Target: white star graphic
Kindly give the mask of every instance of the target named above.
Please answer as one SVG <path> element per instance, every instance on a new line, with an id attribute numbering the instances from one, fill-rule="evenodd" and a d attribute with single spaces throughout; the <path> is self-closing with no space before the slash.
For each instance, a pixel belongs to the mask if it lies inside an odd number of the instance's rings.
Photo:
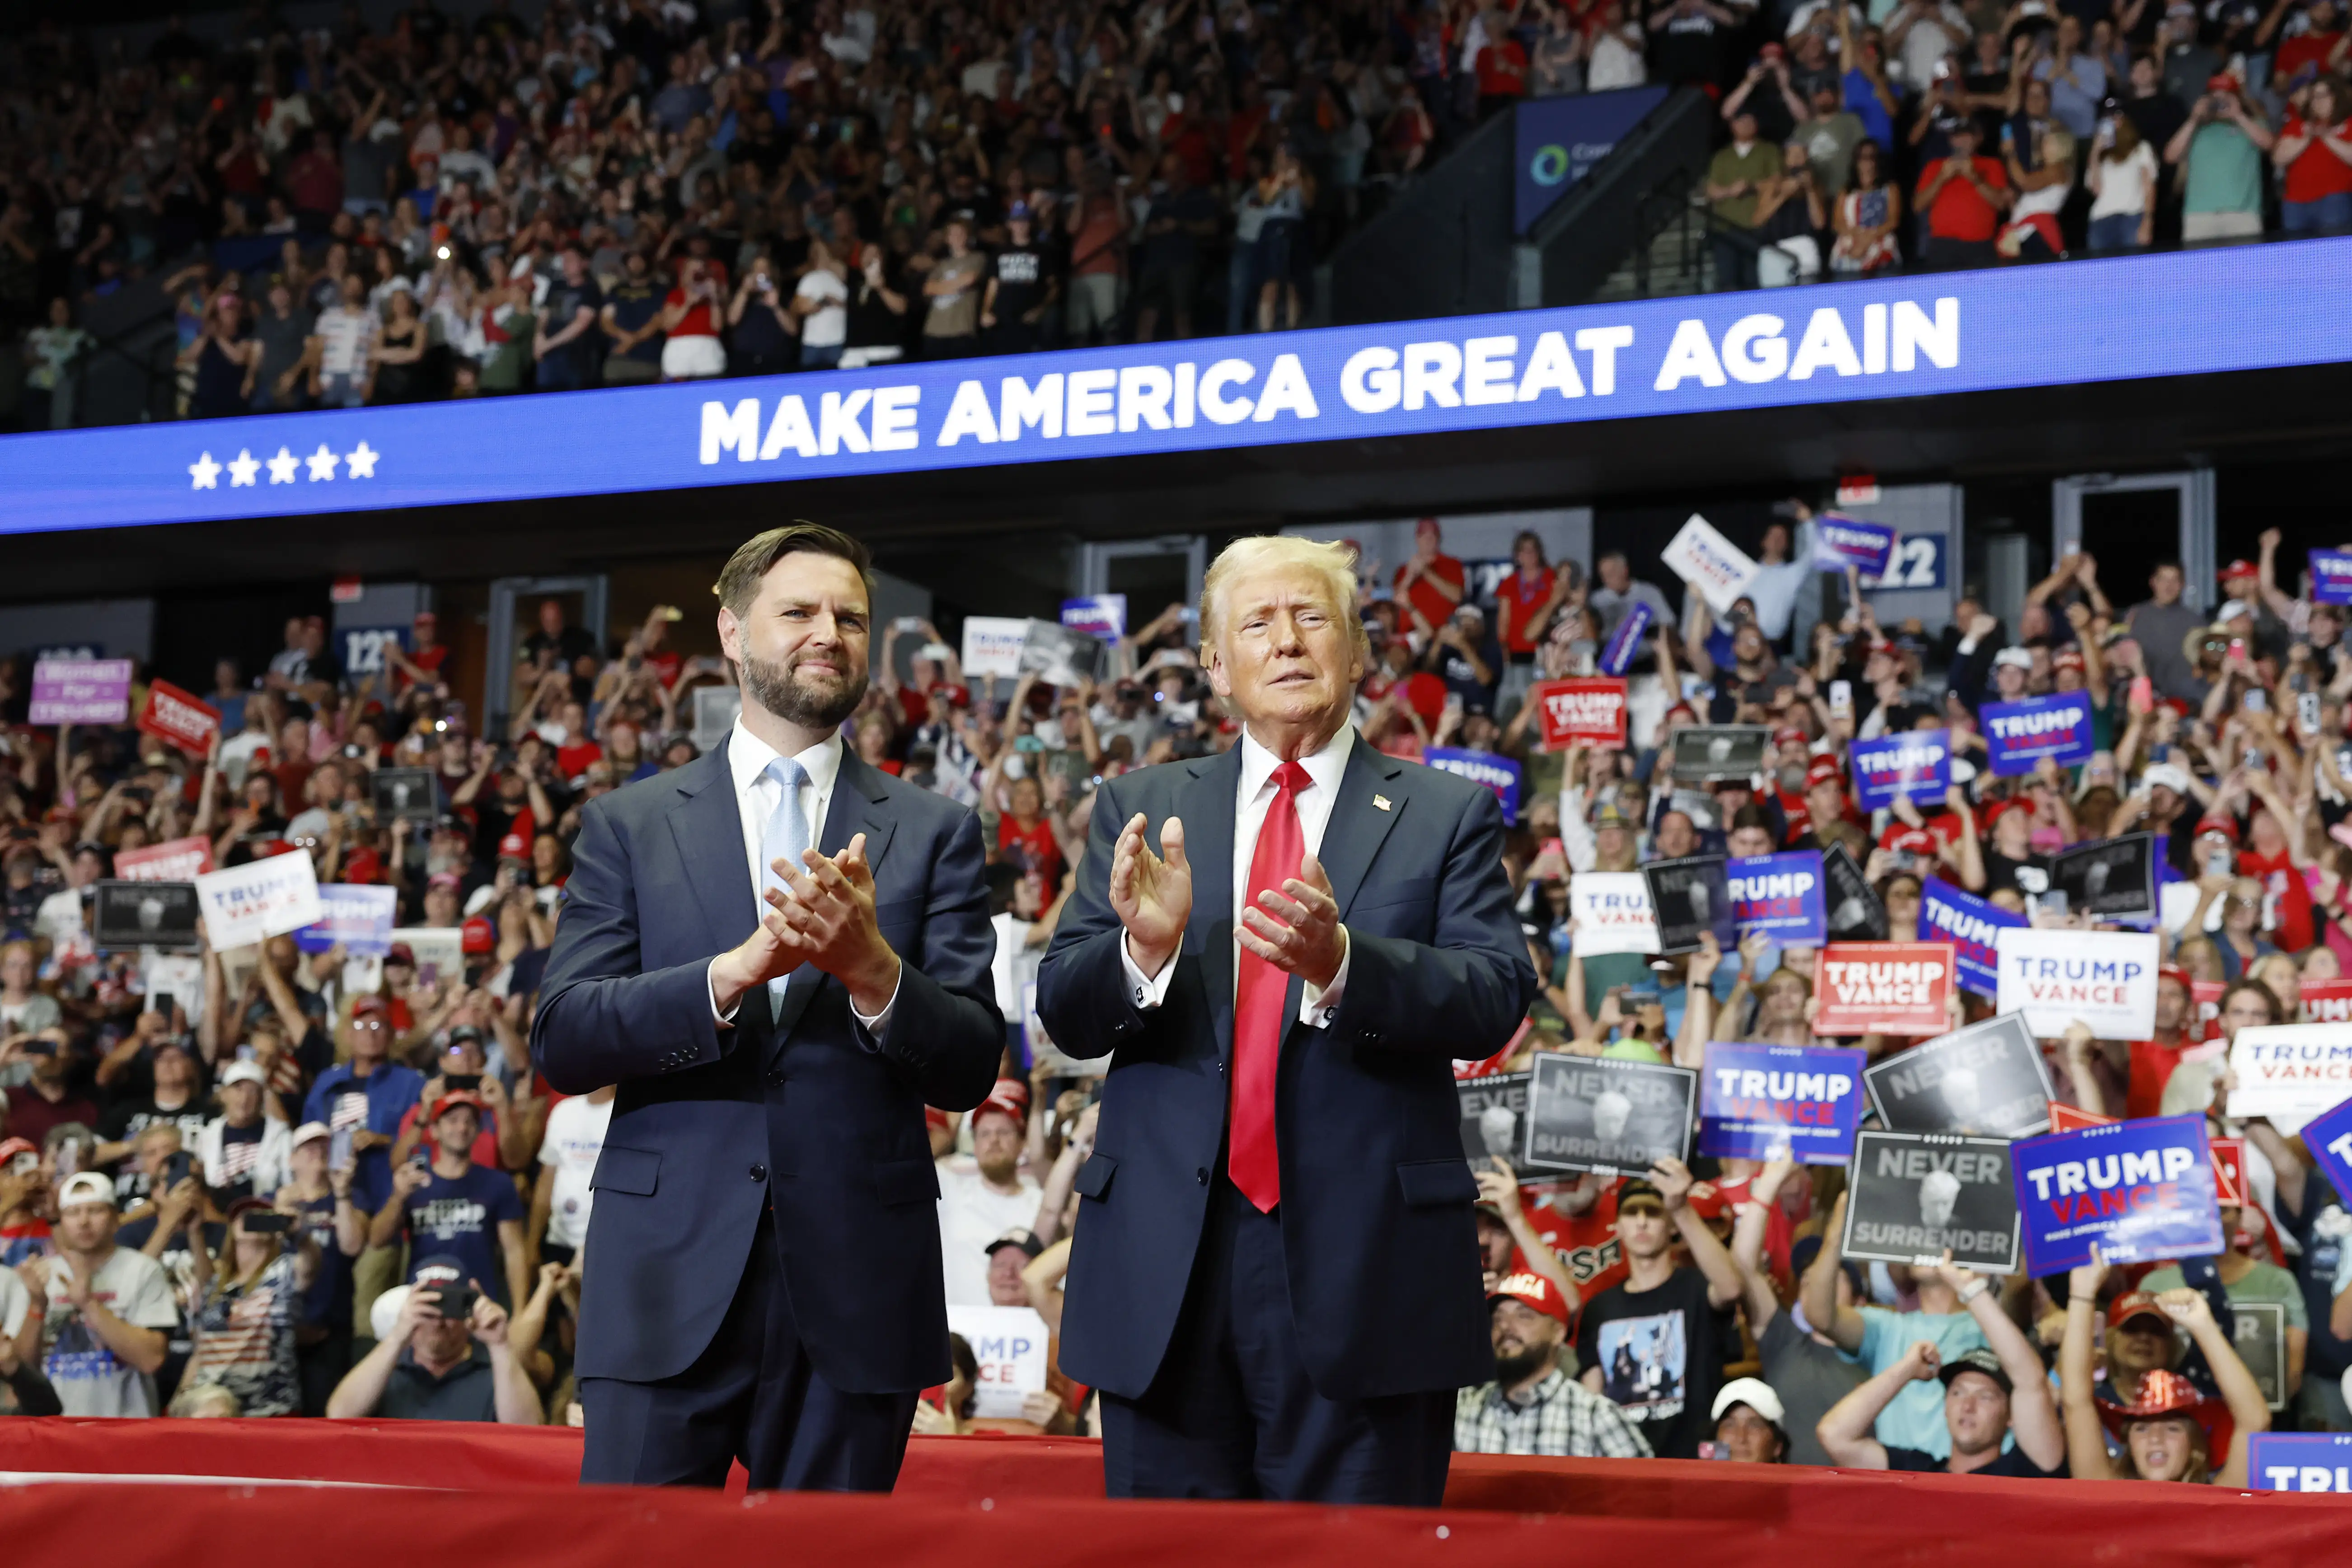
<path id="1" fill-rule="evenodd" d="M 217 489 L 217 479 L 223 466 L 212 458 L 207 449 L 202 453 L 198 461 L 189 466 L 188 470 L 192 476 L 192 489 Z"/>
<path id="2" fill-rule="evenodd" d="M 302 461 L 291 454 L 288 447 L 281 446 L 278 453 L 267 461 L 272 484 L 292 484 L 295 480 L 297 469 Z"/>
<path id="3" fill-rule="evenodd" d="M 311 481 L 331 480 L 341 458 L 322 442 L 319 448 L 305 459 L 309 467 L 309 477 Z"/>
<path id="4" fill-rule="evenodd" d="M 236 458 L 226 466 L 231 477 L 232 488 L 255 486 L 261 463 L 252 457 L 248 449 L 240 449 Z"/>
<path id="5" fill-rule="evenodd" d="M 373 479 L 375 464 L 381 456 L 363 440 L 347 456 L 348 474 L 351 479 Z"/>

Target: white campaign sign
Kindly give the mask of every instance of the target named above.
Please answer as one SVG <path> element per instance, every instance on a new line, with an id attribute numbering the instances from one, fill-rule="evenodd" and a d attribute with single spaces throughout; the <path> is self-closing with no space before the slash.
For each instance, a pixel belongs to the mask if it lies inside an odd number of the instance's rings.
<path id="1" fill-rule="evenodd" d="M 1697 590 L 1718 615 L 1726 614 L 1738 599 L 1746 595 L 1760 572 L 1759 565 L 1727 540 L 1700 515 L 1694 513 L 1662 553 L 1661 562 Z"/>
<path id="2" fill-rule="evenodd" d="M 1034 1309 L 1024 1307 L 951 1305 L 947 1309 L 950 1331 L 963 1337 L 979 1364 L 973 1414 L 981 1418 L 1021 1417 L 1024 1394 L 1046 1389 L 1050 1337 L 1045 1321 Z"/>
<path id="3" fill-rule="evenodd" d="M 194 879 L 207 940 L 214 949 L 241 946 L 318 922 L 322 915 L 313 866 L 307 853 L 295 851 L 197 876 Z"/>
<path id="4" fill-rule="evenodd" d="M 2240 1028 L 2230 1050 L 2230 1068 L 2236 1082 L 2227 1101 L 2230 1117 L 2292 1118 L 2297 1126 L 2352 1097 L 2352 1025 L 2335 1023 Z"/>
<path id="5" fill-rule="evenodd" d="M 2153 1037 L 2159 953 L 2158 938 L 2153 934 L 2102 932 L 2049 929 L 2003 928 L 1997 932 L 1999 972 L 1996 1004 L 1999 1013 L 2021 1012 L 2030 1033 L 2047 1039 L 2060 1037 L 2078 1019 L 2090 1026 L 2095 1039 L 2132 1041 Z"/>
<path id="6" fill-rule="evenodd" d="M 431 986 L 443 977 L 461 974 L 464 968 L 463 935 L 461 927 L 434 928 L 394 928 L 390 934 L 392 945 L 407 945 L 415 963 L 418 984 Z"/>
<path id="7" fill-rule="evenodd" d="M 968 616 L 962 626 L 961 668 L 964 677 L 1016 677 L 1020 674 L 1021 654 L 1028 637 L 1029 620 L 1018 617 Z"/>
<path id="8" fill-rule="evenodd" d="M 1572 950 L 1579 957 L 1615 953 L 1654 954 L 1659 951 L 1659 933 L 1645 879 L 1640 873 L 1579 872 L 1572 876 L 1570 886 L 1570 913 L 1576 923 Z"/>

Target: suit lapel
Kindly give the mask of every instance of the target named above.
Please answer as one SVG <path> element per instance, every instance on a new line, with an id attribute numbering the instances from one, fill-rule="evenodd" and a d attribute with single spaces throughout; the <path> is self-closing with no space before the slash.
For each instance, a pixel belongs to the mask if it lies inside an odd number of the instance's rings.
<path id="1" fill-rule="evenodd" d="M 681 797 L 669 813 L 669 823 L 689 889 L 703 922 L 709 944 L 715 952 L 732 948 L 748 935 L 759 910 L 751 884 L 740 811 L 730 772 L 726 741 L 709 754 L 677 772 L 676 786 Z"/>
<path id="2" fill-rule="evenodd" d="M 1372 748 L 1360 733 L 1354 739 L 1325 830 L 1318 858 L 1329 882 L 1341 921 L 1345 920 L 1388 833 L 1409 808 L 1408 795 L 1395 781 L 1403 770 L 1399 763 Z M 1296 1023 L 1303 1002 L 1304 981 L 1294 974 L 1287 989 L 1286 1024 Z"/>
<path id="3" fill-rule="evenodd" d="M 1240 777 L 1240 752 L 1238 744 L 1219 756 L 1191 764 L 1192 780 L 1178 792 L 1173 814 L 1182 820 L 1192 878 L 1192 901 L 1185 944 L 1201 956 L 1202 978 L 1221 1050 L 1230 1056 L 1235 984 L 1233 866 L 1235 830 L 1235 805 Z"/>
<path id="4" fill-rule="evenodd" d="M 882 774 L 845 748 L 817 846 L 820 854 L 838 855 L 860 831 L 866 835 L 866 855 L 878 882 L 881 864 L 895 834 L 895 819 L 888 809 L 887 786 Z M 794 971 L 776 1008 L 770 1048 L 772 1056 L 782 1049 L 815 993 L 827 977 L 812 964 Z"/>

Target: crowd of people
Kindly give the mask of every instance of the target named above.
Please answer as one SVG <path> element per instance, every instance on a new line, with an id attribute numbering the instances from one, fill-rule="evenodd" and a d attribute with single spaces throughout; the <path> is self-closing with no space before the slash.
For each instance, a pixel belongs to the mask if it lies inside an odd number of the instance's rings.
<path id="1" fill-rule="evenodd" d="M 1894 941 L 1914 940 L 1931 876 L 2040 924 L 2085 924 L 2051 894 L 2053 853 L 2135 830 L 2164 833 L 2163 971 L 2151 1039 L 2099 1042 L 2083 1026 L 2042 1042 L 2056 1100 L 2095 1115 L 2200 1114 L 2245 1142 L 2245 1201 L 2225 1208 L 2220 1256 L 2040 1279 L 1845 1259 L 1841 1166 L 1667 1158 L 1642 1177 L 1542 1177 L 1474 1160 L 1496 1376 L 1459 1394 L 1459 1449 L 2242 1483 L 2248 1438 L 2273 1425 L 2352 1430 L 2339 1384 L 2352 1365 L 2352 1222 L 2305 1149 L 2265 1121 L 2227 1118 L 2226 1043 L 2239 1028 L 2300 1018 L 2305 982 L 2339 976 L 2352 952 L 2352 805 L 2340 755 L 2352 676 L 2340 611 L 2284 572 L 2277 534 L 2222 570 L 2210 616 L 2170 563 L 2120 607 L 2089 555 L 2066 555 L 2027 595 L 2014 627 L 1963 598 L 1948 628 L 1881 625 L 1864 595 L 1814 595 L 1811 511 L 1764 537 L 1760 574 L 1722 618 L 1632 574 L 1622 553 L 1557 561 L 1528 532 L 1488 598 L 1428 519 L 1407 562 L 1359 584 L 1370 655 L 1354 720 L 1367 744 L 1410 761 L 1444 746 L 1517 762 L 1526 783 L 1503 856 L 1542 992 L 1506 1052 L 1456 1073 L 1524 1069 L 1541 1052 L 1700 1065 L 1709 1040 L 1811 1044 L 1816 950 L 1756 939 L 1667 959 L 1577 951 L 1575 879 L 1696 853 L 1843 847 L 1874 886 Z M 570 1366 L 596 1163 L 615 1089 L 559 1096 L 532 1069 L 527 1042 L 583 807 L 693 759 L 693 693 L 732 681 L 724 661 L 679 654 L 667 605 L 609 641 L 548 602 L 516 652 L 507 733 L 470 733 L 430 614 L 375 675 L 343 671 L 315 621 L 296 619 L 266 671 L 215 670 L 221 733 L 200 759 L 131 728 L 29 726 L 25 661 L 0 663 L 0 1365 L 16 1409 L 93 1415 L 375 1415 L 530 1422 L 572 1417 Z M 1182 605 L 1105 646 L 1096 679 L 969 678 L 935 626 L 891 622 L 845 736 L 867 761 L 981 816 L 1007 1044 L 997 1086 L 971 1114 L 929 1113 L 949 1308 L 1033 1310 L 1055 1335 L 1103 1063 L 1066 1057 L 1034 1017 L 1036 967 L 1078 873 L 1100 780 L 1233 746 L 1239 730 L 1208 689 Z M 98 885 L 157 845 L 200 850 L 219 867 L 300 853 L 322 882 L 388 887 L 398 912 L 390 950 L 373 955 L 290 935 L 194 956 L 98 944 Z M 1544 749 L 1532 684 L 1591 672 L 1635 605 L 1652 616 L 1628 676 L 1628 743 Z M 1984 704 L 2080 690 L 2092 703 L 2098 749 L 2080 768 L 2001 778 L 1985 765 Z M 954 1379 L 918 1410 L 920 1432 L 1095 1430 L 1097 1401 L 1055 1369 L 1012 1411 L 981 1403 L 968 1342 Z M 1956 780 L 1942 801 L 1864 812 L 1849 766 L 1853 742 L 1912 729 L 1949 731 Z M 1706 722 L 1765 725 L 1771 742 L 1751 778 L 1676 779 L 1674 733 Z M 2284 1385 L 2267 1401 L 2232 1346 L 2231 1310 L 2261 1303 L 2284 1316 Z M 421 813 L 373 787 L 395 767 L 434 775 Z M 1880 1058 L 1917 1042 L 1875 1034 L 1853 1042 Z M 1955 1023 L 1992 1011 L 1969 993 Z"/>
<path id="2" fill-rule="evenodd" d="M 2352 230 L 2351 38 L 2340 0 L 2105 5 L 1898 0 L 1867 5 L 1806 0 L 1759 22 L 1707 0 L 1682 0 L 1664 13 L 1666 37 L 1687 34 L 1687 49 L 1668 75 L 1717 90 L 1726 142 L 1706 172 L 1717 288 L 1865 274 L 1907 263 L 1961 268 L 2077 252 L 2126 252 L 2153 245 Z"/>

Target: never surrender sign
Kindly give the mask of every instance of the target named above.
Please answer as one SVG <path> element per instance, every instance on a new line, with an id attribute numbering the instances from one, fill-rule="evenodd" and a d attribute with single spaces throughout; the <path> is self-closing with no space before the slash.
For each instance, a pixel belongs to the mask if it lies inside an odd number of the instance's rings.
<path id="1" fill-rule="evenodd" d="M 2011 1146 L 2001 1139 L 1872 1131 L 1861 1131 L 1855 1142 L 1842 1248 L 1847 1258 L 1926 1266 L 1935 1264 L 1948 1247 L 1956 1263 L 1985 1273 L 2006 1275 L 2016 1271 L 2019 1249 L 2019 1214 L 2011 1182 Z"/>
<path id="2" fill-rule="evenodd" d="M 1622 748 L 1626 740 L 1626 682 L 1622 679 L 1603 677 L 1559 680 L 1538 684 L 1528 695 L 1538 705 L 1542 725 L 1543 749 L 1555 752 L 1581 744 Z"/>
<path id="3" fill-rule="evenodd" d="M 1698 1152 L 1708 1157 L 1765 1159 L 1784 1156 L 1812 1164 L 1843 1164 L 1850 1155 L 1862 1109 L 1861 1073 L 1866 1059 L 1864 1052 L 1850 1049 L 1717 1042 L 1706 1046 L 1702 1081 Z"/>
<path id="4" fill-rule="evenodd" d="M 1958 1030 L 1879 1061 L 1864 1071 L 1864 1089 L 1882 1124 L 1895 1131 L 1962 1133 L 2012 1139 L 2039 1132 L 2048 1126 L 2051 1084 L 2042 1055 L 2019 1018 L 2004 1015 Z"/>
<path id="5" fill-rule="evenodd" d="M 1491 1161 L 1499 1159 L 1515 1170 L 1524 1142 L 1524 1126 L 1531 1073 L 1499 1074 L 1456 1082 L 1464 1154 L 1475 1170 L 1492 1169 Z"/>
<path id="6" fill-rule="evenodd" d="M 1826 940 L 1825 886 L 1822 858 L 1818 851 L 1800 851 L 1761 857 L 1731 858 L 1726 863 L 1727 886 L 1739 938 L 1760 934 L 1779 945 L 1817 946 Z"/>
<path id="7" fill-rule="evenodd" d="M 1990 999 L 1997 994 L 1999 973 L 1997 938 L 2002 930 L 2026 928 L 2030 922 L 2022 917 L 1936 878 L 1923 878 L 1919 925 L 1920 933 L 1953 945 L 1957 982 L 1965 989 Z"/>
<path id="8" fill-rule="evenodd" d="M 1895 734 L 1852 743 L 1850 756 L 1859 805 L 1865 810 L 1890 808 L 1898 798 L 1942 803 L 1950 786 L 1950 735 L 1948 730 L 1899 731 Z"/>
<path id="9" fill-rule="evenodd" d="M 2091 700 L 2087 692 L 2079 691 L 2015 702 L 1986 704 L 1980 711 L 1993 773 L 1998 777 L 2031 774 L 2044 757 L 2052 758 L 2060 767 L 2074 767 L 2089 762 L 2095 749 Z"/>
<path id="10" fill-rule="evenodd" d="M 1485 784 L 1496 795 L 1506 826 L 1516 826 L 1522 784 L 1521 765 L 1514 760 L 1490 752 L 1454 748 L 1427 748 L 1423 758 L 1427 765 Z"/>
<path id="11" fill-rule="evenodd" d="M 1534 1058 L 1521 1168 L 1547 1172 L 1591 1171 L 1606 1175 L 1642 1173 L 1665 1155 L 1687 1161 L 1698 1074 L 1690 1069 L 1612 1058 L 1591 1058 L 1544 1052 Z"/>
<path id="12" fill-rule="evenodd" d="M 1649 863 L 1643 868 L 1657 924 L 1660 953 L 1672 954 L 1700 950 L 1702 934 L 1714 933 L 1722 950 L 1728 952 L 1736 945 L 1737 936 L 1724 856 L 1698 856 Z"/>
<path id="13" fill-rule="evenodd" d="M 1950 1021 L 1948 1008 L 1953 973 L 1953 948 L 1943 942 L 1844 942 L 1824 946 L 1818 960 L 1814 1033 L 1826 1036 L 1880 1034 L 1930 1036 L 1944 1032 Z"/>
<path id="14" fill-rule="evenodd" d="M 2002 930 L 1996 938 L 2000 970 L 1995 1005 L 2002 1014 L 2021 1014 L 2032 1035 L 2060 1037 L 2075 1020 L 2086 1024 L 2096 1039 L 2131 1041 L 2153 1037 L 2159 940 L 2153 934 L 2101 932 L 2030 928 Z"/>
<path id="15" fill-rule="evenodd" d="M 2224 1242 L 2202 1115 L 2190 1114 L 2126 1121 L 2021 1140 L 2012 1147 L 2013 1174 L 2029 1272 L 2038 1276 L 2056 1274 L 2088 1262 L 2094 1246 L 2109 1263 L 2132 1263 L 2219 1253 Z"/>

